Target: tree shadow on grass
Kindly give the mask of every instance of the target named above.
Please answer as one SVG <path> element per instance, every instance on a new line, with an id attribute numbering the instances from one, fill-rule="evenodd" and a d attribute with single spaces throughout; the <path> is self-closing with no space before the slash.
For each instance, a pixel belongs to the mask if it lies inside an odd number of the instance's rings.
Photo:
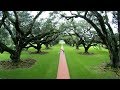
<path id="1" fill-rule="evenodd" d="M 35 52 L 31 52 L 29 51 L 30 54 L 40 54 L 41 55 L 48 54 L 48 52 L 46 52 L 42 51 L 38 53 L 37 51 Z"/>
<path id="2" fill-rule="evenodd" d="M 82 52 L 78 52 L 78 54 L 83 55 L 96 55 L 93 53 L 88 53 Z"/>
<path id="3" fill-rule="evenodd" d="M 30 68 L 31 67 L 35 64 L 36 60 L 32 59 L 24 59 L 26 60 L 21 60 L 17 63 L 14 63 L 9 60 L 10 61 L 0 61 L 0 68 L 3 69 L 7 69 L 5 70 L 10 69 L 24 68 Z"/>
<path id="4" fill-rule="evenodd" d="M 115 74 L 114 77 L 115 78 L 120 79 L 120 68 L 115 68 L 111 67 L 111 66 L 108 62 L 104 62 L 98 66 L 98 69 L 103 72 L 111 72 Z"/>
<path id="5" fill-rule="evenodd" d="M 51 47 L 42 49 L 43 50 L 52 50 L 54 48 L 49 48 Z"/>

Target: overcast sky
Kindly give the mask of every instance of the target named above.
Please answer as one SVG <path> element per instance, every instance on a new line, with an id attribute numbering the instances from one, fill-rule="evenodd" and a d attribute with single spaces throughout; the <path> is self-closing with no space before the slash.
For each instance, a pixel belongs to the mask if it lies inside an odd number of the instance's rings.
<path id="1" fill-rule="evenodd" d="M 112 24 L 112 14 L 110 13 L 108 13 L 109 23 L 110 21 L 111 27 L 112 27 L 114 32 L 117 32 L 117 29 L 116 29 L 114 24 Z M 44 12 L 39 16 L 38 20 L 41 18 L 47 18 L 49 16 L 49 12 L 52 12 L 50 11 L 46 11 Z M 35 16 L 36 15 L 38 11 L 32 11 L 31 14 Z M 67 15 L 70 15 L 69 11 L 68 10 Z M 76 18 L 76 20 L 80 20 L 80 18 Z"/>

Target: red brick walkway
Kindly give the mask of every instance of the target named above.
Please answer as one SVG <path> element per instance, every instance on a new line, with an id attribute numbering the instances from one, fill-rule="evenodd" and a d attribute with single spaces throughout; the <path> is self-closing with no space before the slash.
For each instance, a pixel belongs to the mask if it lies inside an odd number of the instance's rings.
<path id="1" fill-rule="evenodd" d="M 70 79 L 69 71 L 68 68 L 65 56 L 63 46 L 61 46 L 60 55 L 59 64 L 58 68 L 57 79 Z"/>

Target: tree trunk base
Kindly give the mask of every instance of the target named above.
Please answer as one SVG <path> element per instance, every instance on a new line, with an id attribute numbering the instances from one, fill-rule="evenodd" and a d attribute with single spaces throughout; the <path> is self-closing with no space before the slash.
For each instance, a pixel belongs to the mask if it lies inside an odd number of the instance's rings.
<path id="1" fill-rule="evenodd" d="M 76 47 L 77 50 L 79 50 L 79 47 Z"/>
<path id="2" fill-rule="evenodd" d="M 38 52 L 34 52 L 37 53 L 43 53 L 40 51 L 36 51 Z"/>
<path id="3" fill-rule="evenodd" d="M 44 48 L 47 49 L 51 49 L 48 47 Z"/>
<path id="4" fill-rule="evenodd" d="M 91 54 L 88 52 L 84 52 L 84 54 Z"/>
<path id="5" fill-rule="evenodd" d="M 117 68 L 115 69 L 120 68 L 120 63 L 119 65 L 115 65 L 110 62 L 111 63 L 107 63 L 106 67 Z"/>
<path id="6" fill-rule="evenodd" d="M 20 54 L 11 54 L 10 56 L 11 60 L 13 63 L 14 64 L 16 64 L 20 62 Z"/>

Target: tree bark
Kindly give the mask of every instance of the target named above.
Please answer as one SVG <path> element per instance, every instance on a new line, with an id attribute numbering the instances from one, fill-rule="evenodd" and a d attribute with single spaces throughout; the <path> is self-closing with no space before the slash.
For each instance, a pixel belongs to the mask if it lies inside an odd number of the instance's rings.
<path id="1" fill-rule="evenodd" d="M 50 47 L 52 47 L 52 43 L 50 43 Z"/>
<path id="2" fill-rule="evenodd" d="M 85 49 L 84 53 L 90 53 L 88 51 L 90 47 L 84 47 L 84 51 Z"/>
<path id="3" fill-rule="evenodd" d="M 74 47 L 74 44 L 72 44 L 72 47 Z"/>
<path id="4" fill-rule="evenodd" d="M 49 50 L 49 48 L 48 44 L 45 44 L 47 50 L 48 48 Z"/>
<path id="5" fill-rule="evenodd" d="M 119 56 L 117 52 L 116 53 L 113 51 L 109 51 L 110 57 L 110 61 L 111 59 L 110 64 L 111 66 L 115 68 L 116 68 L 120 67 L 120 63 Z"/>
<path id="6" fill-rule="evenodd" d="M 35 49 L 37 49 L 37 53 L 40 53 L 41 51 L 41 47 L 42 49 L 41 44 L 37 44 L 37 48 Z"/>
<path id="7" fill-rule="evenodd" d="M 111 40 L 109 37 L 107 41 L 108 45 L 107 46 L 109 47 L 107 47 L 109 51 L 110 57 L 110 65 L 115 68 L 116 68 L 120 67 L 120 42 L 117 46 L 117 42 L 114 37 L 115 37 L 112 31 L 112 29 L 109 23 L 106 24 L 108 25 L 110 32 L 111 30 Z M 118 36 L 119 39 L 119 43 L 120 41 L 120 13 L 118 10 L 118 28 L 119 38 Z"/>
<path id="8" fill-rule="evenodd" d="M 22 50 L 21 48 L 17 48 L 15 52 L 11 53 L 10 57 L 13 63 L 18 63 L 20 61 L 20 57 Z"/>
<path id="9" fill-rule="evenodd" d="M 77 51 L 79 48 L 79 46 L 77 44 L 76 47 Z"/>
<path id="10" fill-rule="evenodd" d="M 37 48 L 37 53 L 40 53 L 41 51 L 41 49 L 39 48 Z"/>

